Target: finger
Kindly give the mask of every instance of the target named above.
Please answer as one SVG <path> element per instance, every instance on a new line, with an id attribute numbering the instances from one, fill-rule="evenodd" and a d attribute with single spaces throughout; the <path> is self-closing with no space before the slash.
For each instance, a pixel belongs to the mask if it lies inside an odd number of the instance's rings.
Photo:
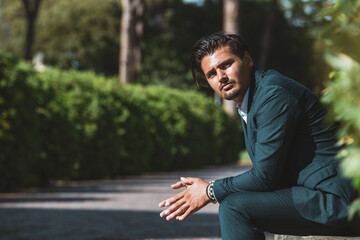
<path id="1" fill-rule="evenodd" d="M 171 213 L 170 212 L 167 208 L 166 210 L 165 210 L 160 213 L 160 217 L 163 217 Z"/>
<path id="2" fill-rule="evenodd" d="M 181 192 L 170 198 L 165 201 L 165 206 L 167 207 L 172 205 L 178 201 L 183 198 L 184 194 L 184 191 Z"/>
<path id="3" fill-rule="evenodd" d="M 178 189 L 184 187 L 186 187 L 188 185 L 184 182 L 180 181 L 175 184 L 171 185 L 171 188 L 174 189 Z"/>
<path id="4" fill-rule="evenodd" d="M 176 201 L 176 199 L 171 198 L 166 200 L 165 200 L 159 203 L 158 206 L 161 207 L 167 207 L 171 205 L 173 201 Z M 186 187 L 187 186 L 186 183 L 180 181 L 175 184 L 174 184 L 170 186 L 174 189 L 177 189 L 182 187 Z M 175 197 L 178 195 L 173 196 Z"/>
<path id="5" fill-rule="evenodd" d="M 174 205 L 160 213 L 160 216 L 163 217 L 167 215 L 172 214 L 186 203 L 185 201 L 181 200 L 179 200 L 179 201 L 174 204 Z"/>
<path id="6" fill-rule="evenodd" d="M 191 210 L 193 209 L 189 208 L 180 216 L 179 215 L 177 219 L 180 221 L 184 220 L 185 219 L 194 212 Z"/>
<path id="7" fill-rule="evenodd" d="M 173 197 L 159 203 L 159 207 L 168 207 L 177 202 L 183 198 L 183 192 L 178 194 Z M 161 218 L 162 217 L 172 212 L 174 208 L 175 207 L 168 209 L 160 213 Z M 176 207 L 180 206 L 179 205 L 179 204 L 175 206 Z M 183 204 L 182 202 L 181 204 Z"/>
<path id="8" fill-rule="evenodd" d="M 185 183 L 187 184 L 191 184 L 189 185 L 193 184 L 193 182 L 194 178 L 188 177 L 187 178 L 181 177 L 180 180 Z"/>
<path id="9" fill-rule="evenodd" d="M 164 201 L 160 202 L 159 205 L 160 209 L 162 207 L 165 207 L 166 201 L 165 199 Z"/>
<path id="10" fill-rule="evenodd" d="M 177 218 L 178 220 L 178 216 L 179 217 L 186 212 L 189 207 L 190 206 L 183 206 L 179 208 L 176 211 L 171 214 L 166 218 L 168 221 L 174 219 L 172 218 Z"/>
<path id="11" fill-rule="evenodd" d="M 160 213 L 160 217 L 162 217 L 173 214 L 174 209 L 171 209 L 169 208 L 165 210 Z"/>
<path id="12" fill-rule="evenodd" d="M 170 199 L 166 199 L 168 200 L 165 200 L 159 203 L 159 207 L 162 208 L 163 207 L 167 207 L 171 205 L 170 203 Z"/>
<path id="13" fill-rule="evenodd" d="M 186 179 L 188 178 L 180 177 L 180 180 L 182 181 L 176 182 L 178 183 L 172 185 L 171 187 L 175 189 L 178 188 L 183 187 L 187 187 L 185 186 L 190 185 L 193 183 L 190 181 Z"/>
<path id="14" fill-rule="evenodd" d="M 162 208 L 163 207 L 167 207 L 171 205 L 174 200 L 171 200 L 174 198 L 170 198 L 170 199 L 165 200 L 159 203 L 159 207 Z"/>

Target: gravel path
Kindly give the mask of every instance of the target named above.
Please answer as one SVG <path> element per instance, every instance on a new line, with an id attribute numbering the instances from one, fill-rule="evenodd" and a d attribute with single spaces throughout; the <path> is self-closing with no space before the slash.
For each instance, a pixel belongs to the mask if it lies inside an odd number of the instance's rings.
<path id="1" fill-rule="evenodd" d="M 0 240 L 58 240 L 76 240 L 80 239 L 99 240 L 140 239 L 198 239 L 220 239 L 220 231 L 217 213 L 218 205 L 210 204 L 184 221 L 168 221 L 158 216 L 161 210 L 157 207 L 159 202 L 173 195 L 176 191 L 170 189 L 170 185 L 174 183 L 181 177 L 191 176 L 211 180 L 238 174 L 248 168 L 236 165 L 230 166 L 203 169 L 199 170 L 153 174 L 139 176 L 116 180 L 87 181 L 73 182 L 44 189 L 37 189 L 29 190 L 18 193 L 0 193 Z"/>

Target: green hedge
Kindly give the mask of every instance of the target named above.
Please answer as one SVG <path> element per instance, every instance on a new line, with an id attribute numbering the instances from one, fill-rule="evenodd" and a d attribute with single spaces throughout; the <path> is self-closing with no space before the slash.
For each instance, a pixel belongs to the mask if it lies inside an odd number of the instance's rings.
<path id="1" fill-rule="evenodd" d="M 29 64 L 15 59 L 0 52 L 0 183 L 0 190 L 12 190 L 19 187 L 36 186 L 46 184 L 49 180 L 64 179 L 81 179 L 110 178 L 149 171 L 163 171 L 198 167 L 211 164 L 229 163 L 237 160 L 239 152 L 243 146 L 239 124 L 232 120 L 218 107 L 214 106 L 212 100 L 196 92 L 182 91 L 163 87 L 134 85 L 120 86 L 115 79 L 107 79 L 89 72 L 65 71 L 50 69 L 41 73 L 35 72 Z"/>

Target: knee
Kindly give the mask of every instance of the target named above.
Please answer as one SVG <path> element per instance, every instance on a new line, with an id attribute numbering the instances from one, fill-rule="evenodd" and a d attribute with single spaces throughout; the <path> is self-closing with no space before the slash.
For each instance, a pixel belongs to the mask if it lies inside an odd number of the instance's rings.
<path id="1" fill-rule="evenodd" d="M 230 204 L 229 203 L 225 198 L 220 204 L 219 207 L 219 216 L 221 219 L 224 214 L 224 216 L 228 215 L 228 212 L 231 212 L 233 208 L 234 207 Z"/>
<path id="2" fill-rule="evenodd" d="M 239 215 L 245 216 L 248 203 L 247 205 L 248 200 L 246 196 L 246 194 L 240 193 L 242 194 L 236 193 L 232 194 L 231 194 L 224 199 L 220 204 L 219 209 L 219 215 L 220 219 L 231 218 L 235 216 L 239 217 Z"/>

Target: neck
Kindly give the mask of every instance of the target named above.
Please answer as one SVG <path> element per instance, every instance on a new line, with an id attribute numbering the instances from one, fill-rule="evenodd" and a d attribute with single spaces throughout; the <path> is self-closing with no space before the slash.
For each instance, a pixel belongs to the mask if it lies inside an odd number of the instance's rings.
<path id="1" fill-rule="evenodd" d="M 256 68 L 253 66 L 249 68 L 249 72 L 250 76 L 249 75 L 249 80 L 246 87 L 244 87 L 244 90 L 240 92 L 238 98 L 234 99 L 234 100 L 238 105 L 240 108 L 245 98 L 246 93 L 247 91 L 250 87 L 251 83 L 255 84 L 255 72 Z M 250 97 L 251 93 L 251 91 L 249 94 Z"/>
<path id="2" fill-rule="evenodd" d="M 239 107 L 241 106 L 245 98 L 246 93 L 249 87 L 248 85 L 244 90 L 240 92 L 238 97 L 232 100 L 237 103 Z"/>
<path id="3" fill-rule="evenodd" d="M 241 106 L 244 99 L 245 94 L 244 96 L 237 98 L 239 99 L 234 99 L 234 103 L 235 102 L 239 105 L 237 106 Z"/>

